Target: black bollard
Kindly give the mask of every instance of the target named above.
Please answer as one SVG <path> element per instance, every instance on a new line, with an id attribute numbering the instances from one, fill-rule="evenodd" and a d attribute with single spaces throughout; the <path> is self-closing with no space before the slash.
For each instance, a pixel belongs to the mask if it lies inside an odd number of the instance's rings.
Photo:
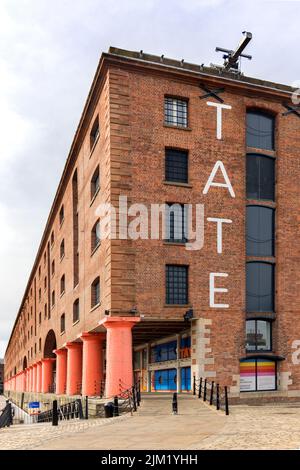
<path id="1" fill-rule="evenodd" d="M 114 397 L 114 404 L 113 415 L 114 417 L 118 417 L 119 415 L 119 408 L 118 397 L 116 397 L 118 396 Z"/>
<path id="2" fill-rule="evenodd" d="M 175 392 L 174 394 L 173 392 L 172 408 L 173 415 L 174 414 L 178 414 L 178 406 L 177 393 Z"/>
<path id="3" fill-rule="evenodd" d="M 58 405 L 57 400 L 55 400 L 53 401 L 52 418 L 52 424 L 53 426 L 57 426 L 58 424 Z"/>

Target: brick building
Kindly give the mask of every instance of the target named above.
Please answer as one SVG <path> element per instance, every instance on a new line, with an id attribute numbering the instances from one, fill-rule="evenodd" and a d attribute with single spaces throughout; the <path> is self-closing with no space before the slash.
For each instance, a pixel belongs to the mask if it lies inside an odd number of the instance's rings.
<path id="1" fill-rule="evenodd" d="M 0 359 L 0 394 L 2 394 L 4 390 L 4 360 L 2 359 Z"/>
<path id="2" fill-rule="evenodd" d="M 162 57 L 110 48 L 109 53 L 103 53 L 72 145 L 6 352 L 5 389 L 9 390 L 98 395 L 105 384 L 105 396 L 112 396 L 131 384 L 134 376 L 141 377 L 144 390 L 190 390 L 192 377 L 208 377 L 230 387 L 230 397 L 257 396 L 257 392 L 280 397 L 296 397 L 300 395 L 300 322 L 297 318 L 300 299 L 298 265 L 300 259 L 299 236 L 300 122 L 297 110 L 288 113 L 285 105 L 292 105 L 292 88 L 209 67 L 200 66 Z M 164 213 L 168 236 L 131 238 L 124 236 L 124 209 L 119 207 L 121 195 L 128 205 L 141 204 L 148 210 L 152 204 L 177 205 Z M 118 235 L 123 228 L 123 236 L 110 238 L 98 233 L 103 220 L 98 207 L 109 204 L 116 208 Z M 194 217 L 198 205 L 200 233 L 197 246 L 187 245 L 186 228 Z M 129 222 L 134 219 L 136 208 L 129 213 Z M 186 212 L 186 205 L 192 206 L 192 212 Z"/>

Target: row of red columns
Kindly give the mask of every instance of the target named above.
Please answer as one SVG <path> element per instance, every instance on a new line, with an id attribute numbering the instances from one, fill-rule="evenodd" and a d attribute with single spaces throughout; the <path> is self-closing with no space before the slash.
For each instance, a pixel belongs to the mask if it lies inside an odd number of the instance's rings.
<path id="1" fill-rule="evenodd" d="M 75 395 L 81 393 L 87 396 L 99 396 L 103 379 L 103 342 L 105 338 L 105 333 L 84 333 L 78 338 L 79 342 L 67 342 L 63 348 L 53 351 L 56 356 L 56 394 L 62 394 Z M 106 376 L 105 393 L 108 398 L 120 393 L 120 382 L 123 388 L 131 387 L 133 378 L 132 361 L 132 326 L 141 319 L 135 317 L 108 317 L 99 322 L 107 329 L 106 342 Z M 5 389 L 9 390 L 45 393 L 52 391 L 54 358 L 45 358 L 32 365 L 5 383 Z"/>

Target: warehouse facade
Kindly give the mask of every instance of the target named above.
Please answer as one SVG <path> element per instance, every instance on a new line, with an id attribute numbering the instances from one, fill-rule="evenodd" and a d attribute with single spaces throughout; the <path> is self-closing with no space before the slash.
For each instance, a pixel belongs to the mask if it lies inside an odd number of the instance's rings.
<path id="1" fill-rule="evenodd" d="M 229 387 L 231 397 L 242 398 L 260 393 L 290 398 L 300 396 L 300 322 L 297 318 L 300 296 L 297 285 L 300 250 L 295 242 L 299 233 L 298 194 L 300 171 L 300 120 L 297 110 L 286 112 L 296 92 L 292 88 L 231 73 L 146 54 L 111 48 L 101 58 L 68 158 L 6 352 L 5 389 L 63 394 L 104 395 L 109 397 L 132 385 L 134 378 L 141 378 L 143 391 L 190 390 L 193 377 L 207 377 Z M 154 221 L 159 205 L 165 206 L 158 233 Z"/>

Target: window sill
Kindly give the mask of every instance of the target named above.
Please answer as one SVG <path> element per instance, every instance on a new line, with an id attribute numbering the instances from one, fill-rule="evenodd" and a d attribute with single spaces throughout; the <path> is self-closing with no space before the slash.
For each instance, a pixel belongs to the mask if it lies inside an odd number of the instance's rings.
<path id="1" fill-rule="evenodd" d="M 173 246 L 182 246 L 186 247 L 184 246 L 189 242 L 182 242 L 168 241 L 164 241 L 163 243 L 164 245 Z"/>
<path id="2" fill-rule="evenodd" d="M 64 223 L 65 218 L 63 218 L 60 222 L 60 229 L 61 229 Z"/>
<path id="3" fill-rule="evenodd" d="M 65 291 L 64 291 L 60 294 L 60 298 L 61 298 L 65 295 Z"/>
<path id="4" fill-rule="evenodd" d="M 89 157 L 90 159 L 92 155 L 98 142 L 100 138 L 100 132 L 92 147 L 90 151 L 90 153 Z"/>
<path id="5" fill-rule="evenodd" d="M 101 243 L 97 243 L 99 244 L 93 249 L 91 253 L 91 258 L 97 250 L 98 250 L 101 245 Z"/>
<path id="6" fill-rule="evenodd" d="M 65 333 L 65 331 L 64 331 L 60 333 L 60 336 L 63 336 Z"/>
<path id="7" fill-rule="evenodd" d="M 191 184 L 187 183 L 176 182 L 165 180 L 163 180 L 163 183 L 164 185 L 173 186 L 187 188 L 192 188 L 193 186 Z"/>
<path id="8" fill-rule="evenodd" d="M 189 127 L 188 127 L 177 125 L 168 124 L 164 123 L 163 125 L 165 128 L 181 130 L 187 131 L 191 131 L 193 130 Z"/>
<path id="9" fill-rule="evenodd" d="M 94 306 L 90 309 L 90 312 L 92 312 L 97 309 L 97 308 L 101 306 L 101 302 L 100 302 Z"/>
<path id="10" fill-rule="evenodd" d="M 65 254 L 60 257 L 60 262 L 62 262 L 65 256 Z"/>
<path id="11" fill-rule="evenodd" d="M 164 304 L 164 308 L 192 308 L 192 305 L 190 304 Z"/>
<path id="12" fill-rule="evenodd" d="M 93 196 L 90 203 L 90 205 L 91 207 L 94 202 L 97 196 L 100 191 L 100 187 L 99 187 Z"/>
<path id="13" fill-rule="evenodd" d="M 73 326 L 77 325 L 80 321 L 80 319 L 76 320 L 76 321 L 72 323 L 72 327 Z"/>

